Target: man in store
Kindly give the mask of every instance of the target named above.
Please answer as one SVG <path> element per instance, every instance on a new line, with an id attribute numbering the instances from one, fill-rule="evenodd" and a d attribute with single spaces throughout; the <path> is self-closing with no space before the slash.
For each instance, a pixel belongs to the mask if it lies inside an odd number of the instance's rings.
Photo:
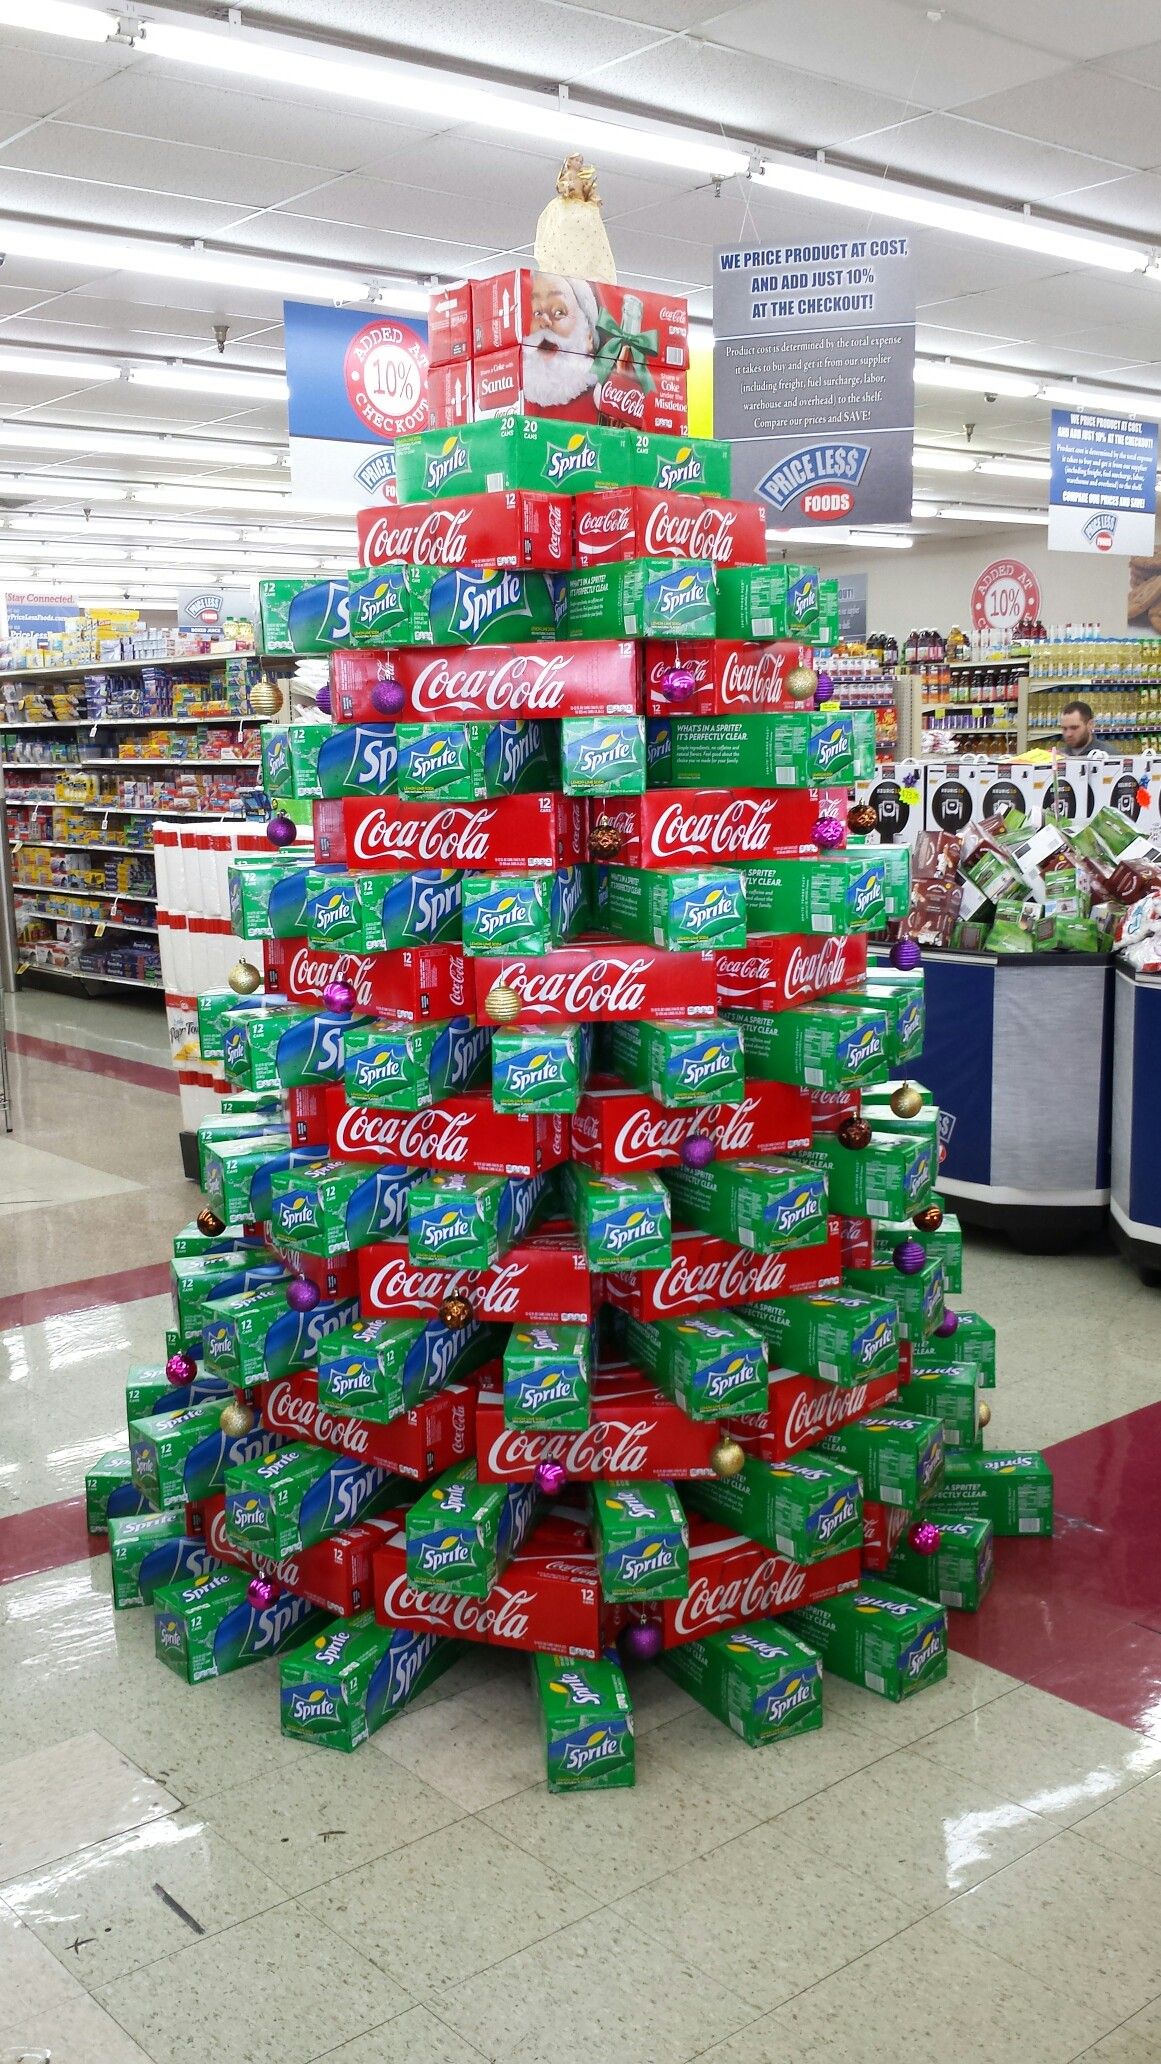
<path id="1" fill-rule="evenodd" d="M 1094 713 L 1090 705 L 1080 700 L 1073 700 L 1066 705 L 1061 715 L 1061 736 L 1064 754 L 1068 757 L 1104 757 L 1102 750 L 1096 743 L 1094 733 Z"/>

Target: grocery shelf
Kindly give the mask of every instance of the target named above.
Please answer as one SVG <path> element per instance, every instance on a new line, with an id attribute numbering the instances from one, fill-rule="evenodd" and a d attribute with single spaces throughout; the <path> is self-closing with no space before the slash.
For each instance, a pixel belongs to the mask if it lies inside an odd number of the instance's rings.
<path id="1" fill-rule="evenodd" d="M 82 771 L 119 772 L 125 769 L 133 771 L 165 767 L 215 768 L 229 771 L 261 766 L 261 759 L 223 756 L 215 758 L 169 758 L 158 756 L 143 758 L 103 758 L 56 764 L 74 764 Z"/>
<path id="2" fill-rule="evenodd" d="M 99 802 L 82 804 L 66 803 L 62 806 L 76 809 L 82 814 L 136 816 L 147 817 L 154 820 L 171 818 L 183 820 L 189 818 L 243 818 L 244 812 L 232 812 L 224 807 L 208 808 L 189 810 L 161 802 L 154 806 L 122 806 L 110 803 Z M 61 798 L 50 799 L 60 805 Z M 9 801 L 20 799 L 8 797 Z"/>
<path id="3" fill-rule="evenodd" d="M 17 974 L 36 973 L 91 983 L 100 982 L 146 989 L 163 994 L 164 983 L 143 978 L 128 977 L 72 967 L 55 966 L 27 960 L 18 965 Z"/>
<path id="4" fill-rule="evenodd" d="M 111 854 L 123 857 L 145 857 L 153 860 L 155 854 L 153 846 L 129 846 L 122 844 L 103 844 L 80 841 L 58 841 L 41 838 L 34 833 L 17 833 L 11 842 L 13 852 L 26 846 L 50 850 L 85 853 Z"/>
<path id="5" fill-rule="evenodd" d="M 0 731 L 40 732 L 48 729 L 147 726 L 159 728 L 203 724 L 221 726 L 256 724 L 261 721 L 253 711 L 240 712 L 207 712 L 199 714 L 169 714 L 162 712 L 145 715 L 99 715 L 83 714 L 65 718 L 53 718 L 40 721 L 11 720 L 0 717 Z"/>
<path id="6" fill-rule="evenodd" d="M 105 900 L 114 903 L 123 901 L 157 904 L 157 897 L 139 889 L 103 890 L 82 885 L 68 885 L 24 881 L 14 876 L 12 885 L 15 892 L 26 894 L 62 896 L 76 899 Z"/>
<path id="7" fill-rule="evenodd" d="M 225 651 L 209 654 L 152 657 L 145 659 L 99 659 L 27 668 L 0 669 L 0 681 L 50 682 L 63 679 L 80 678 L 87 674 L 113 672 L 139 672 L 147 668 L 199 666 L 218 666 L 229 660 L 258 660 L 259 654 L 254 650 L 241 651 Z"/>
<path id="8" fill-rule="evenodd" d="M 78 914 L 47 910 L 23 908 L 16 912 L 17 923 L 21 923 L 30 918 L 41 918 L 51 922 L 77 923 L 87 926 L 102 926 L 107 929 L 119 929 L 128 931 L 157 934 L 159 927 L 143 922 L 135 922 L 99 917 L 89 917 Z"/>

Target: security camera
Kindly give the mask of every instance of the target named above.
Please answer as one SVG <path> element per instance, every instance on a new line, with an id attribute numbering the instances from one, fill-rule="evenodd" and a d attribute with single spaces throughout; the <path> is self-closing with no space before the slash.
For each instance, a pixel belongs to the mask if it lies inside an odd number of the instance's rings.
<path id="1" fill-rule="evenodd" d="M 987 403 L 995 403 L 998 398 L 996 392 L 985 392 L 984 398 Z"/>

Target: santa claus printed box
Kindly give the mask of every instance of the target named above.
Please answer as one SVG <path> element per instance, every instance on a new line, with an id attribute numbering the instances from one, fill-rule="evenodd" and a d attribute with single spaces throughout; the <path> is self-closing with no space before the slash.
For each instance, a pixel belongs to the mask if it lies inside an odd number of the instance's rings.
<path id="1" fill-rule="evenodd" d="M 604 377 L 621 359 L 645 366 L 684 370 L 688 365 L 688 309 L 685 299 L 552 273 L 522 269 L 471 282 L 472 348 L 476 357 L 525 343 L 598 359 L 598 377 Z"/>
<path id="2" fill-rule="evenodd" d="M 659 366 L 616 365 L 601 377 L 598 357 L 529 342 L 472 359 L 471 420 L 479 421 L 494 415 L 512 413 L 584 423 L 598 423 L 650 433 L 680 437 L 688 434 L 687 372 Z M 440 402 L 438 394 L 428 400 L 433 427 L 456 427 L 434 421 Z"/>

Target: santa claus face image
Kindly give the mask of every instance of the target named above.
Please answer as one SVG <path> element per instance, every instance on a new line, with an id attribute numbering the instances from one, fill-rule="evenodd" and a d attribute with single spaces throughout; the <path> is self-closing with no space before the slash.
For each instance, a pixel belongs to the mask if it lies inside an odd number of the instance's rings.
<path id="1" fill-rule="evenodd" d="M 594 383 L 595 375 L 592 360 L 596 345 L 596 300 L 587 281 L 537 272 L 532 278 L 531 299 L 532 333 L 525 343 L 523 353 L 524 388 L 527 399 L 537 407 L 558 408 L 582 396 Z"/>

